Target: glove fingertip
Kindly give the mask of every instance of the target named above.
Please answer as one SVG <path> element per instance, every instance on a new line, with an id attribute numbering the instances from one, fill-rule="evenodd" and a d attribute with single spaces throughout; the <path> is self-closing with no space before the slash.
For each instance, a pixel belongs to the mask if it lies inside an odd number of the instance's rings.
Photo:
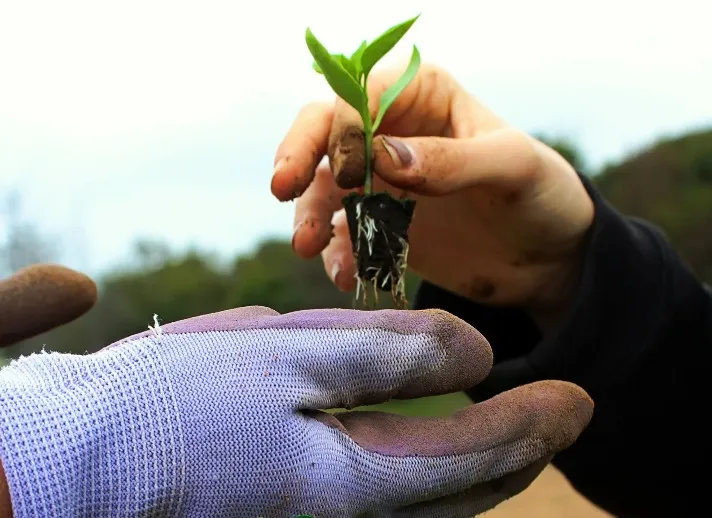
<path id="1" fill-rule="evenodd" d="M 440 365 L 400 391 L 398 397 L 407 398 L 444 394 L 468 389 L 484 380 L 493 366 L 493 354 L 490 344 L 478 330 L 463 320 L 443 310 L 429 309 L 418 311 L 418 318 L 411 321 L 421 326 L 436 339 L 445 352 L 444 360 Z"/>
<path id="2" fill-rule="evenodd" d="M 0 283 L 0 314 L 5 322 L 0 337 L 0 345 L 5 346 L 37 335 L 72 321 L 86 313 L 95 305 L 98 295 L 97 285 L 87 276 L 70 268 L 54 264 L 35 264 L 22 269 Z"/>

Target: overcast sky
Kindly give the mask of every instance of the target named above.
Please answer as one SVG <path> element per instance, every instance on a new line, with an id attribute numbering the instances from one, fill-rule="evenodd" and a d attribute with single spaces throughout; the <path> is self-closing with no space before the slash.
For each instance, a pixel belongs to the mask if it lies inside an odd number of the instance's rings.
<path id="1" fill-rule="evenodd" d="M 291 234 L 293 204 L 279 204 L 269 192 L 273 152 L 302 104 L 314 99 L 328 99 L 332 96 L 322 77 L 313 73 L 303 34 L 307 25 L 332 52 L 352 52 L 362 39 L 371 39 L 389 26 L 422 12 L 421 17 L 386 63 L 405 60 L 416 42 L 424 60 L 446 66 L 468 89 L 505 118 L 522 129 L 574 137 L 595 166 L 643 146 L 658 137 L 712 124 L 712 45 L 709 34 L 712 11 L 709 0 L 643 1 L 576 0 L 360 1 L 176 1 L 36 1 L 0 0 L 0 194 L 15 186 L 22 191 L 25 216 L 62 240 L 64 263 L 94 274 L 128 258 L 136 237 L 160 238 L 178 249 L 192 244 L 224 254 L 250 249 L 261 237 Z"/>

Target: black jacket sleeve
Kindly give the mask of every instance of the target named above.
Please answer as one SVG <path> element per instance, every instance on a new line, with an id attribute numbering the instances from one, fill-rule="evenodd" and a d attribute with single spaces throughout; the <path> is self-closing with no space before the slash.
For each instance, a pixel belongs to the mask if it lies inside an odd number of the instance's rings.
<path id="1" fill-rule="evenodd" d="M 516 386 L 546 378 L 575 382 L 589 393 L 595 404 L 593 420 L 573 446 L 557 455 L 552 463 L 562 471 L 576 489 L 594 503 L 617 517 L 644 518 L 702 516 L 709 500 L 705 486 L 710 477 L 707 469 L 712 458 L 709 445 L 712 436 L 706 420 L 709 416 L 712 357 L 712 291 L 700 282 L 673 250 L 663 234 L 649 223 L 623 216 L 607 203 L 586 178 L 582 179 L 595 204 L 596 216 L 587 238 L 583 272 L 573 304 L 561 327 L 544 339 L 532 321 L 520 310 L 484 307 L 424 282 L 415 298 L 415 308 L 441 308 L 471 323 L 491 342 L 496 363 L 488 379 L 468 393 L 477 402 Z"/>

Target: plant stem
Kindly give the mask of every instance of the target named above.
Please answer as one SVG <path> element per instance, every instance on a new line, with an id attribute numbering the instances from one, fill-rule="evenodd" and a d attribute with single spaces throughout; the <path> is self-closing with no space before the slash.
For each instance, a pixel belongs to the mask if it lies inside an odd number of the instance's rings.
<path id="1" fill-rule="evenodd" d="M 373 134 L 370 127 L 364 131 L 365 137 L 365 170 L 364 193 L 366 195 L 372 194 L 372 175 L 371 166 L 372 142 Z"/>
<path id="2" fill-rule="evenodd" d="M 365 148 L 365 165 L 364 188 L 364 194 L 367 196 L 372 194 L 372 161 L 371 157 L 372 153 L 373 125 L 371 118 L 369 107 L 369 103 L 367 87 L 367 77 L 365 74 L 362 79 L 362 85 L 365 102 L 361 114 L 364 126 Z"/>

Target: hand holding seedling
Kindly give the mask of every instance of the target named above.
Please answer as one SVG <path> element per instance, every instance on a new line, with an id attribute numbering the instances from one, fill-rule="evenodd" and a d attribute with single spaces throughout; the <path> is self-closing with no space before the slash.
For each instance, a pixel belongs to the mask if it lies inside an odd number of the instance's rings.
<path id="1" fill-rule="evenodd" d="M 565 306 L 575 281 L 585 234 L 592 222 L 594 206 L 572 167 L 555 151 L 508 124 L 464 90 L 449 73 L 433 65 L 423 65 L 382 116 L 373 144 L 373 192 L 387 191 L 399 199 L 405 192 L 416 202 L 409 238 L 408 265 L 425 279 L 453 292 L 482 303 L 525 307 L 535 313 L 554 312 Z M 271 190 L 279 200 L 296 200 L 293 249 L 305 259 L 321 253 L 327 273 L 342 290 L 349 291 L 357 288 L 355 261 L 342 199 L 359 184 L 358 172 L 369 169 L 364 155 L 363 116 L 340 96 L 335 103 L 308 104 L 300 113 L 277 150 Z M 370 72 L 367 88 L 371 117 L 379 112 L 380 101 L 405 72 L 400 68 Z M 328 154 L 331 166 L 319 162 Z"/>
<path id="2" fill-rule="evenodd" d="M 363 185 L 363 194 L 351 193 L 343 199 L 355 264 L 357 288 L 362 291 L 364 304 L 368 299 L 368 289 L 371 285 L 377 301 L 379 291 L 390 291 L 396 304 L 404 308 L 407 303 L 405 288 L 405 277 L 409 247 L 408 232 L 415 204 L 412 200 L 402 199 L 396 200 L 387 193 L 373 193 L 372 144 L 373 138 L 391 105 L 415 76 L 420 65 L 420 53 L 414 45 L 409 64 L 401 76 L 379 96 L 375 116 L 371 115 L 368 86 L 370 73 L 379 60 L 396 45 L 417 19 L 416 17 L 391 28 L 370 43 L 365 39 L 350 57 L 340 54 L 330 54 L 308 28 L 306 34 L 307 45 L 315 60 L 314 69 L 322 75 L 341 99 L 354 109 L 360 118 L 361 129 L 350 134 L 350 152 L 363 155 L 358 168 L 352 168 L 342 174 L 340 183 L 344 187 L 357 187 Z M 354 160 L 339 148 L 334 155 L 334 162 Z"/>

